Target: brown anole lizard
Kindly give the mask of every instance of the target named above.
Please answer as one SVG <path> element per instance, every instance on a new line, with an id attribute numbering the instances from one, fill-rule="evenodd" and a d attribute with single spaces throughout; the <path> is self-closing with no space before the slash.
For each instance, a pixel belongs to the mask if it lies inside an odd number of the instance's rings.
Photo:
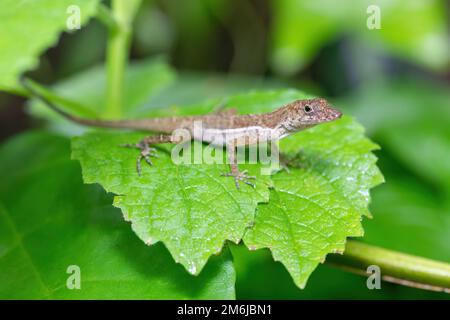
<path id="1" fill-rule="evenodd" d="M 144 119 L 120 120 L 99 120 L 82 118 L 69 114 L 35 91 L 26 81 L 21 81 L 25 88 L 49 107 L 64 117 L 76 123 L 88 126 L 140 130 L 154 132 L 159 134 L 146 137 L 136 144 L 128 144 L 123 146 L 136 148 L 140 150 L 136 165 L 139 176 L 141 172 L 141 162 L 143 158 L 149 165 L 153 165 L 150 156 L 155 156 L 156 149 L 151 145 L 165 143 L 176 143 L 181 142 L 171 134 L 178 129 L 184 129 L 190 131 L 192 139 L 202 142 L 206 142 L 218 147 L 226 146 L 231 171 L 223 175 L 234 178 L 236 186 L 239 190 L 239 181 L 254 186 L 249 180 L 256 177 L 249 176 L 246 171 L 239 171 L 236 153 L 237 147 L 257 144 L 261 142 L 276 141 L 294 133 L 322 123 L 332 121 L 341 117 L 342 113 L 335 109 L 323 98 L 297 100 L 283 106 L 272 112 L 257 114 L 250 114 L 240 115 L 233 109 L 227 109 L 213 114 L 190 116 L 180 116 Z M 194 122 L 201 122 L 203 130 L 199 133 L 194 131 Z"/>

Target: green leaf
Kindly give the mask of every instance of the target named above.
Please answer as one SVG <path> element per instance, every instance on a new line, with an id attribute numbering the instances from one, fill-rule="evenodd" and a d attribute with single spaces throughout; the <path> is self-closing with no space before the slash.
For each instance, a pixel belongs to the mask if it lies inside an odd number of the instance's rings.
<path id="1" fill-rule="evenodd" d="M 375 165 L 376 158 L 370 152 L 378 147 L 365 138 L 362 127 L 349 117 L 337 122 L 319 126 L 286 139 L 281 146 L 286 152 L 298 152 L 301 145 L 306 167 L 302 169 L 293 169 L 290 175 L 283 173 L 273 176 L 275 190 L 271 191 L 270 202 L 266 205 L 270 181 L 259 173 L 260 165 L 248 165 L 251 172 L 259 177 L 256 190 L 245 187 L 240 191 L 236 190 L 232 181 L 220 177 L 220 173 L 229 170 L 226 165 L 174 165 L 170 157 L 170 148 L 163 148 L 153 167 L 145 167 L 142 177 L 137 176 L 135 167 L 137 151 L 118 148 L 120 144 L 138 142 L 144 135 L 136 133 L 120 133 L 92 132 L 73 140 L 73 157 L 81 162 L 85 183 L 99 183 L 109 192 L 116 194 L 114 204 L 122 209 L 126 220 L 131 220 L 133 229 L 143 241 L 149 244 L 160 241 L 165 243 L 175 260 L 183 264 L 189 272 L 197 274 L 212 253 L 219 252 L 226 239 L 239 242 L 246 229 L 245 243 L 251 247 L 271 247 L 275 257 L 285 263 L 299 286 L 303 286 L 308 276 L 328 252 L 343 251 L 346 237 L 362 235 L 361 215 L 368 214 L 369 189 L 382 181 L 382 177 Z M 227 105 L 237 108 L 244 113 L 269 111 L 295 99 L 306 98 L 305 94 L 292 90 L 256 92 L 226 98 Z M 182 113 L 203 113 L 210 109 L 217 101 L 189 107 L 182 108 Z M 259 202 L 257 216 L 254 220 L 254 210 Z M 267 234 L 275 234 L 275 239 L 267 238 Z M 283 240 L 293 236 L 287 243 Z"/>
<path id="2" fill-rule="evenodd" d="M 25 0 L 21 1 L 11 0 L 3 0 L 0 4 L 0 90 L 11 90 L 17 87 L 17 78 L 25 71 L 35 68 L 39 63 L 38 57 L 43 51 L 57 42 L 60 33 L 67 30 L 67 21 L 70 16 L 68 12 L 68 8 L 73 5 L 79 6 L 80 14 L 80 24 L 84 25 L 96 12 L 99 0 L 60 0 L 56 1 L 48 0 Z"/>
<path id="3" fill-rule="evenodd" d="M 269 177 L 260 175 L 260 165 L 241 166 L 241 169 L 247 168 L 251 174 L 259 177 L 255 189 L 245 185 L 237 190 L 232 179 L 221 177 L 222 173 L 230 171 L 226 164 L 185 164 L 175 165 L 172 161 L 169 148 L 160 150 L 158 159 L 154 160 L 154 166 L 143 166 L 143 175 L 139 177 L 136 171 L 137 150 L 120 148 L 121 144 L 139 142 L 145 135 L 137 133 L 115 133 L 93 132 L 73 139 L 73 158 L 81 161 L 85 183 L 100 183 L 106 191 L 116 194 L 114 205 L 122 209 L 126 220 L 131 221 L 133 229 L 144 242 L 150 245 L 161 240 L 164 243 L 176 261 L 180 263 L 192 274 L 199 274 L 209 257 L 220 252 L 226 239 L 238 243 L 245 231 L 252 223 L 256 206 L 259 202 L 268 201 Z M 203 152 L 203 145 L 194 142 L 193 146 Z"/>
<path id="4" fill-rule="evenodd" d="M 368 215 L 369 189 L 384 181 L 382 176 L 375 164 L 376 158 L 371 152 L 379 147 L 364 137 L 363 128 L 349 117 L 316 127 L 289 137 L 281 145 L 281 150 L 288 153 L 298 153 L 301 157 L 301 168 L 293 168 L 290 173 L 283 172 L 273 176 L 274 189 L 270 192 L 270 203 L 258 205 L 254 227 L 248 231 L 244 239 L 246 245 L 253 250 L 265 247 L 270 248 L 275 260 L 281 261 L 289 271 L 297 285 L 303 289 L 309 276 L 319 263 L 325 260 L 326 255 L 331 252 L 344 252 L 346 237 L 363 236 L 363 230 L 361 224 L 362 215 Z"/>
<path id="5" fill-rule="evenodd" d="M 217 299 L 234 299 L 235 273 L 228 252 L 213 258 L 199 277 L 189 276 L 182 267 L 174 264 L 167 251 L 162 245 L 148 247 L 137 238 L 123 221 L 119 212 L 110 205 L 111 199 L 99 187 L 83 185 L 78 164 L 69 159 L 69 143 L 67 139 L 40 132 L 31 132 L 13 139 L 0 148 L 0 257 L 0 299 Z M 65 286 L 69 275 L 66 269 L 72 265 L 79 265 L 81 273 L 81 290 L 70 290 Z"/>

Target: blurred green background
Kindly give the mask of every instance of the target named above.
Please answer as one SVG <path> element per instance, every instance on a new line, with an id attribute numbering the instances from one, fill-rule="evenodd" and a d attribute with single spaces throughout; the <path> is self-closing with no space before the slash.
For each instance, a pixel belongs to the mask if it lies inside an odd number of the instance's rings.
<path id="1" fill-rule="evenodd" d="M 165 106 L 194 103 L 206 99 L 259 88 L 291 87 L 329 98 L 334 104 L 364 124 L 370 137 L 383 148 L 376 154 L 387 183 L 373 190 L 371 209 L 374 219 L 364 221 L 366 235 L 362 240 L 371 244 L 439 260 L 450 262 L 450 79 L 449 2 L 434 0 L 361 1 L 239 0 L 145 0 L 136 18 L 130 58 L 137 61 L 151 57 L 163 57 L 179 72 L 179 77 L 171 83 L 156 96 L 142 104 L 148 106 Z M 382 290 L 367 290 L 364 278 L 324 266 L 318 268 L 303 291 L 297 289 L 281 264 L 273 262 L 268 251 L 247 252 L 242 246 L 231 246 L 237 269 L 237 298 L 449 298 L 444 294 L 422 291 L 383 283 Z M 42 56 L 39 69 L 33 72 L 33 77 L 43 83 L 52 84 L 103 62 L 106 44 L 106 30 L 98 21 L 93 20 L 79 32 L 63 35 L 57 47 L 50 49 Z M 0 93 L 0 141 L 29 128 L 40 126 L 40 122 L 29 115 L 23 99 Z M 366 9 L 374 3 L 381 9 L 381 29 L 368 29 L 367 20 L 371 15 Z"/>

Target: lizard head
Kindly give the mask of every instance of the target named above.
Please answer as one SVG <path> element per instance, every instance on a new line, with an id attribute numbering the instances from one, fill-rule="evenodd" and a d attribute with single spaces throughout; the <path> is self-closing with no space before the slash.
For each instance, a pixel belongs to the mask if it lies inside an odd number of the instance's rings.
<path id="1" fill-rule="evenodd" d="M 322 98 L 316 98 L 312 99 L 308 99 L 300 100 L 295 101 L 288 106 L 289 111 L 290 125 L 296 129 L 300 129 L 313 126 L 321 123 L 328 122 L 335 120 L 341 117 L 342 113 L 331 106 L 328 101 Z"/>

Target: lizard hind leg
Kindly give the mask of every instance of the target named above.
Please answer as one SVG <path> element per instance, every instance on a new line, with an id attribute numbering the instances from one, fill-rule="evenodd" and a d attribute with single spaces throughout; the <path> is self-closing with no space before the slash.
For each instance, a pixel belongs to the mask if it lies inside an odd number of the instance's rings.
<path id="1" fill-rule="evenodd" d="M 251 176 L 247 174 L 248 170 L 239 171 L 239 170 L 237 162 L 236 145 L 232 145 L 227 147 L 228 156 L 230 163 L 231 172 L 227 173 L 223 173 L 222 176 L 229 177 L 233 177 L 235 181 L 235 185 L 238 190 L 240 189 L 240 185 L 239 183 L 240 181 L 254 188 L 255 188 L 255 184 L 249 180 L 255 180 L 257 176 Z"/>
<path id="2" fill-rule="evenodd" d="M 134 144 L 122 144 L 121 146 L 123 147 L 139 149 L 140 151 L 136 161 L 136 169 L 139 176 L 141 176 L 142 172 L 141 163 L 143 159 L 145 160 L 148 165 L 153 166 L 153 162 L 151 161 L 151 157 L 158 158 L 157 152 L 156 148 L 152 147 L 153 144 L 166 143 L 172 142 L 171 135 L 157 135 L 155 136 L 149 136 L 143 139 L 139 142 Z"/>

